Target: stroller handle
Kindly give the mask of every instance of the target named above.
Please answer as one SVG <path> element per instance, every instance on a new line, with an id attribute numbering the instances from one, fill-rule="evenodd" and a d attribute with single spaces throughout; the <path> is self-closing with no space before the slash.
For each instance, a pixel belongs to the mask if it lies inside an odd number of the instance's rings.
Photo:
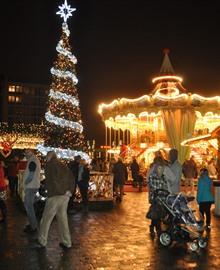
<path id="1" fill-rule="evenodd" d="M 154 195 L 157 196 L 160 192 L 165 193 L 166 193 L 167 195 L 171 193 L 167 190 L 163 189 L 157 189 L 155 190 L 154 191 Z"/>

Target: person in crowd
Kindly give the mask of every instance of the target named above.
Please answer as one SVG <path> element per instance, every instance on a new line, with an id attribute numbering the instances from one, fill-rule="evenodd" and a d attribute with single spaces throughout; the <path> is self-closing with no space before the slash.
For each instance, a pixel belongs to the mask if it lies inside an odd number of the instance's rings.
<path id="1" fill-rule="evenodd" d="M 74 157 L 74 160 L 70 161 L 68 165 L 72 173 L 73 177 L 74 189 L 71 197 L 69 201 L 68 208 L 68 213 L 72 214 L 76 212 L 74 211 L 73 207 L 73 203 L 76 196 L 76 189 L 78 185 L 78 181 L 79 167 L 80 161 L 82 156 L 78 155 Z"/>
<path id="2" fill-rule="evenodd" d="M 136 187 L 137 187 L 137 186 L 139 183 L 139 170 L 140 170 L 139 166 L 135 157 L 134 156 L 131 164 L 131 166 L 130 164 L 132 178 L 133 180 L 133 186 Z"/>
<path id="3" fill-rule="evenodd" d="M 7 184 L 5 178 L 4 170 L 3 166 L 3 162 L 1 160 L 0 162 L 0 203 L 1 217 L 0 222 L 4 222 L 6 221 L 7 213 L 7 208 L 5 202 L 6 198 Z"/>
<path id="4" fill-rule="evenodd" d="M 78 155 L 74 157 L 74 160 L 69 162 L 69 167 L 73 175 L 73 181 L 76 186 L 77 184 L 78 175 L 79 169 L 79 165 L 81 158 L 81 157 L 82 156 Z"/>
<path id="5" fill-rule="evenodd" d="M 211 178 L 215 178 L 216 180 L 217 176 L 217 170 L 215 165 L 215 161 L 213 157 L 208 163 L 207 167 L 209 174 L 209 175 Z"/>
<path id="6" fill-rule="evenodd" d="M 78 184 L 80 191 L 80 192 L 82 199 L 83 209 L 85 213 L 88 212 L 88 189 L 90 177 L 90 172 L 88 163 L 83 159 L 81 159 L 79 166 Z"/>
<path id="7" fill-rule="evenodd" d="M 18 156 L 16 156 L 9 162 L 8 167 L 8 173 L 9 187 L 11 194 L 12 197 L 15 193 L 17 196 L 18 192 L 18 163 L 19 159 Z"/>
<path id="8" fill-rule="evenodd" d="M 156 159 L 155 157 L 154 163 L 149 174 L 148 180 L 149 194 L 149 199 L 150 207 L 146 216 L 146 217 L 151 219 L 150 229 L 150 233 L 153 238 L 155 235 L 155 229 L 158 235 L 159 235 L 161 229 L 161 220 L 163 212 L 162 209 L 156 200 L 156 196 L 155 191 L 158 189 L 162 189 L 170 192 L 168 180 L 164 175 L 166 166 L 162 160 L 157 157 Z"/>
<path id="9" fill-rule="evenodd" d="M 169 161 L 166 159 L 164 150 L 162 149 L 161 149 L 155 152 L 155 158 L 159 157 L 160 158 L 162 159 L 164 164 L 167 165 L 169 165 Z"/>
<path id="10" fill-rule="evenodd" d="M 182 170 L 183 174 L 185 178 L 185 192 L 188 193 L 194 194 L 194 179 L 197 178 L 197 168 L 196 164 L 194 160 L 194 159 L 193 155 L 189 160 L 187 160 L 183 163 Z"/>
<path id="11" fill-rule="evenodd" d="M 18 171 L 21 170 L 25 170 L 27 165 L 27 160 L 25 155 L 24 154 L 20 154 L 19 156 L 18 165 Z"/>
<path id="12" fill-rule="evenodd" d="M 41 165 L 39 160 L 33 152 L 32 150 L 28 149 L 24 151 L 28 162 L 25 170 L 23 180 L 24 178 L 24 194 L 25 192 L 24 200 L 24 204 L 26 211 L 29 224 L 25 226 L 24 231 L 24 232 L 29 233 L 33 233 L 37 231 L 37 227 L 38 225 L 36 215 L 35 216 L 34 204 L 36 192 L 39 190 L 40 184 L 40 179 Z"/>
<path id="13" fill-rule="evenodd" d="M 150 168 L 147 173 L 146 178 L 147 183 L 149 182 L 149 178 L 150 174 L 154 171 L 154 165 L 155 167 L 157 163 L 162 163 L 164 166 L 163 174 L 167 182 L 169 187 L 169 191 L 172 192 L 172 187 L 176 181 L 176 178 L 174 174 L 171 170 L 166 160 L 160 156 L 156 155 L 154 159 L 152 165 L 151 163 Z"/>
<path id="14" fill-rule="evenodd" d="M 170 168 L 173 173 L 175 176 L 175 181 L 171 187 L 171 192 L 174 193 L 179 193 L 180 191 L 181 182 L 182 172 L 182 166 L 178 160 L 178 150 L 176 149 L 171 149 L 169 152 L 169 154 Z"/>
<path id="15" fill-rule="evenodd" d="M 69 199 L 74 188 L 74 184 L 73 177 L 71 170 L 63 163 L 59 161 L 54 151 L 49 151 L 46 156 L 45 173 L 45 188 L 46 186 L 48 196 L 40 224 L 38 239 L 34 246 L 36 248 L 42 248 L 46 247 L 48 238 L 48 234 L 50 226 L 55 216 L 56 216 L 57 222 L 58 223 L 60 239 L 61 239 L 60 246 L 65 249 L 71 248 L 72 244 L 69 228 L 67 214 L 67 210 Z"/>
<path id="16" fill-rule="evenodd" d="M 109 168 L 108 172 L 111 174 L 113 170 L 113 168 L 116 162 L 115 158 L 112 157 L 110 160 L 109 164 Z"/>
<path id="17" fill-rule="evenodd" d="M 127 169 L 125 165 L 123 163 L 121 158 L 119 157 L 117 162 L 115 164 L 113 168 L 114 180 L 113 180 L 116 192 L 117 192 L 117 196 L 116 201 L 117 199 L 120 203 L 122 201 L 124 192 L 124 184 L 127 179 L 128 175 Z"/>
<path id="18" fill-rule="evenodd" d="M 208 174 L 208 170 L 205 168 L 203 169 L 201 169 L 200 174 L 198 181 L 197 192 L 197 201 L 199 205 L 199 209 L 202 215 L 202 216 L 206 218 L 206 229 L 209 230 L 210 230 L 211 226 L 211 213 L 210 211 L 212 203 L 214 203 L 214 198 L 212 194 L 211 187 L 212 189 L 212 181 Z"/>

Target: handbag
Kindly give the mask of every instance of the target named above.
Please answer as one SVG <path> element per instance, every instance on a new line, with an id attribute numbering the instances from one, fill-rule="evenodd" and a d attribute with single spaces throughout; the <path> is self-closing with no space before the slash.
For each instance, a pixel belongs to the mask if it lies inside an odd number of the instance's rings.
<path id="1" fill-rule="evenodd" d="M 150 206 L 147 213 L 146 214 L 146 218 L 152 220 L 157 219 L 155 220 L 160 219 L 165 217 L 166 213 L 163 207 L 159 204 L 155 202 L 153 202 Z"/>
<path id="2" fill-rule="evenodd" d="M 155 219 L 160 219 L 160 212 L 157 202 L 156 204 L 155 202 L 151 204 L 149 208 L 147 213 L 146 214 L 146 218 L 148 219 L 152 219 L 150 220 Z"/>

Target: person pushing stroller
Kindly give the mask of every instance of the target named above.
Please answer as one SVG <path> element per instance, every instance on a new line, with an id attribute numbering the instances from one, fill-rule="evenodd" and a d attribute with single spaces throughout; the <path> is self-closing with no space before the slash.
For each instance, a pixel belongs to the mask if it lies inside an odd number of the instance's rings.
<path id="1" fill-rule="evenodd" d="M 175 177 L 169 167 L 165 165 L 161 157 L 156 157 L 152 165 L 148 175 L 149 197 L 150 208 L 146 216 L 147 218 L 151 219 L 150 229 L 150 233 L 153 238 L 155 235 L 155 228 L 157 233 L 159 236 L 161 229 L 161 218 L 163 217 L 163 213 L 164 213 L 163 209 L 157 200 L 156 196 L 157 196 L 155 191 L 159 189 L 160 190 L 164 190 L 165 193 L 167 193 L 172 192 L 170 188 L 175 180 Z M 167 194 L 164 194 L 164 196 L 167 195 Z"/>

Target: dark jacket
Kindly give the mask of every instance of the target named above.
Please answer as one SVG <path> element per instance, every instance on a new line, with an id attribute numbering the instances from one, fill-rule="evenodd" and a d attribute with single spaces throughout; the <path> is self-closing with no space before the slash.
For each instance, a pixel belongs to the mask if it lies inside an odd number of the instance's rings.
<path id="1" fill-rule="evenodd" d="M 79 182 L 78 180 L 78 184 L 82 187 L 86 187 L 86 189 L 89 185 L 90 175 L 90 171 L 88 167 L 89 166 L 83 166 L 82 178 Z"/>
<path id="2" fill-rule="evenodd" d="M 78 180 L 79 166 L 79 162 L 75 160 L 69 162 L 69 167 L 72 173 L 74 180 L 75 181 L 77 182 Z"/>
<path id="3" fill-rule="evenodd" d="M 48 197 L 50 197 L 58 195 L 63 195 L 68 191 L 72 192 L 74 189 L 75 182 L 72 180 L 74 179 L 73 175 L 68 167 L 57 159 L 56 158 L 52 158 L 49 162 L 46 163 L 45 168 L 45 186 L 48 192 Z"/>
<path id="4" fill-rule="evenodd" d="M 196 178 L 197 176 L 197 168 L 195 162 L 191 160 L 186 160 L 183 165 L 182 168 L 182 170 L 184 177 L 189 178 Z"/>
<path id="5" fill-rule="evenodd" d="M 131 164 L 130 166 L 133 180 L 137 180 L 139 176 L 139 166 L 136 160 L 134 160 Z"/>
<path id="6" fill-rule="evenodd" d="M 115 184 L 118 185 L 123 185 L 127 179 L 128 175 L 126 166 L 120 161 L 119 161 L 115 163 L 113 168 L 114 180 Z"/>

